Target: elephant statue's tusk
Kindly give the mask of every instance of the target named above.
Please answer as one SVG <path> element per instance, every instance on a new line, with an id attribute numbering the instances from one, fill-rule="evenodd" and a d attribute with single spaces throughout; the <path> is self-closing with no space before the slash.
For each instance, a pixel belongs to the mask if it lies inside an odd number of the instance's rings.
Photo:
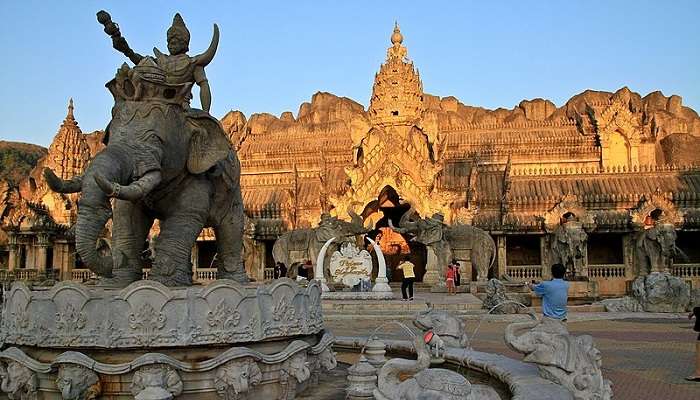
<path id="1" fill-rule="evenodd" d="M 314 279 L 319 281 L 322 287 L 322 291 L 326 292 L 330 290 L 326 284 L 323 268 L 324 268 L 325 255 L 329 246 L 337 238 L 333 237 L 327 241 L 322 247 L 317 257 L 316 264 L 316 268 L 314 272 Z"/>
<path id="2" fill-rule="evenodd" d="M 380 247 L 374 240 L 368 237 L 367 239 L 373 247 L 377 256 L 378 264 L 378 274 L 375 283 L 374 287 L 372 289 L 373 292 L 391 292 L 391 288 L 388 284 L 388 280 L 386 274 L 386 264 L 384 256 Z"/>

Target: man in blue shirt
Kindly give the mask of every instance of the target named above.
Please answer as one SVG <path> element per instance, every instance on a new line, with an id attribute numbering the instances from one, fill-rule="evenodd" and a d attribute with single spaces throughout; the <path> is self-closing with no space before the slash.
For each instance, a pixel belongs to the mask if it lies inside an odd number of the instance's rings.
<path id="1" fill-rule="evenodd" d="M 562 264 L 554 264 L 551 268 L 553 279 L 549 281 L 542 282 L 536 285 L 532 284 L 529 285 L 530 289 L 538 296 L 542 296 L 542 310 L 545 317 L 559 320 L 566 321 L 567 317 L 567 307 L 569 283 L 563 280 L 565 275 L 566 269 Z"/>

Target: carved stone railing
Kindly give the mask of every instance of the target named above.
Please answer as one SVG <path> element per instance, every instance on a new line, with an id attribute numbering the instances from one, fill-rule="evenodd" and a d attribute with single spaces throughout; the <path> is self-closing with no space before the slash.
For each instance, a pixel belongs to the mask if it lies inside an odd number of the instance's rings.
<path id="1" fill-rule="evenodd" d="M 85 282 L 91 279 L 96 279 L 97 275 L 89 269 L 73 269 L 71 272 L 71 280 L 77 282 Z"/>
<path id="2" fill-rule="evenodd" d="M 150 272 L 150 268 L 143 268 L 142 271 L 142 279 L 147 280 L 145 279 L 149 279 Z"/>
<path id="3" fill-rule="evenodd" d="M 33 281 L 37 279 L 39 275 L 38 270 L 34 269 L 17 269 L 13 271 L 15 276 L 15 280 L 26 281 Z"/>
<path id="4" fill-rule="evenodd" d="M 672 275 L 682 278 L 700 278 L 700 264 L 675 264 L 672 268 Z"/>
<path id="5" fill-rule="evenodd" d="M 269 281 L 274 279 L 274 268 L 267 268 L 267 266 L 264 270 L 264 281 Z"/>
<path id="6" fill-rule="evenodd" d="M 509 277 L 516 281 L 529 281 L 535 279 L 541 279 L 542 275 L 542 265 L 526 265 L 524 266 L 507 266 L 506 271 Z"/>
<path id="7" fill-rule="evenodd" d="M 46 290 L 30 290 L 30 285 L 16 281 L 5 295 L 3 307 L 6 312 L 0 324 L 0 331 L 5 345 L 49 347 L 130 348 L 181 347 L 218 345 L 257 342 L 270 339 L 319 333 L 323 328 L 321 304 L 321 288 L 315 280 L 306 287 L 300 287 L 290 279 L 280 279 L 263 286 L 243 285 L 231 280 L 218 280 L 208 285 L 198 285 L 190 287 L 167 287 L 157 282 L 148 280 L 135 282 L 122 289 L 92 287 L 69 281 L 60 282 Z"/>
<path id="8" fill-rule="evenodd" d="M 626 278 L 626 266 L 623 264 L 607 264 L 605 265 L 588 265 L 588 276 L 591 278 Z"/>
<path id="9" fill-rule="evenodd" d="M 209 282 L 213 281 L 217 279 L 217 268 L 198 268 L 195 273 L 194 280 L 200 282 Z"/>

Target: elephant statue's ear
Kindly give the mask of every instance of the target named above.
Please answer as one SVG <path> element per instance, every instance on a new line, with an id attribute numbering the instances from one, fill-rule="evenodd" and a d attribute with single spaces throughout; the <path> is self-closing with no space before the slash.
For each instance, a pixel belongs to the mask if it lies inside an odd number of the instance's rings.
<path id="1" fill-rule="evenodd" d="M 203 173 L 215 166 L 217 162 L 226 158 L 231 150 L 230 144 L 223 130 L 218 122 L 207 115 L 202 117 L 188 118 L 187 128 L 190 132 L 189 153 L 187 163 L 187 168 L 190 173 L 195 174 Z"/>

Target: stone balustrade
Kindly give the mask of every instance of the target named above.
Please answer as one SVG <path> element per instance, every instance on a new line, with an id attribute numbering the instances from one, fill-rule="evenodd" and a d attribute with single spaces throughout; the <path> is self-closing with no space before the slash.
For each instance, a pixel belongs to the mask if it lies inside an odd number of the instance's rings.
<path id="1" fill-rule="evenodd" d="M 700 264 L 675 264 L 672 268 L 672 275 L 682 278 L 700 278 Z"/>
<path id="2" fill-rule="evenodd" d="M 90 269 L 73 269 L 71 272 L 71 280 L 77 282 L 85 282 L 91 279 L 96 279 L 97 275 L 93 273 Z"/>
<path id="3" fill-rule="evenodd" d="M 270 268 L 266 267 L 264 270 L 264 281 L 269 281 L 274 279 L 274 268 Z"/>
<path id="4" fill-rule="evenodd" d="M 591 278 L 626 278 L 626 266 L 623 264 L 607 264 L 605 265 L 588 265 L 588 276 Z"/>
<path id="5" fill-rule="evenodd" d="M 513 280 L 518 281 L 529 281 L 535 279 L 542 279 L 542 265 L 525 265 L 523 266 L 507 266 L 506 269 L 507 273 Z"/>
<path id="6" fill-rule="evenodd" d="M 217 268 L 198 268 L 195 273 L 194 280 L 200 282 L 209 282 L 213 281 L 217 279 Z"/>

